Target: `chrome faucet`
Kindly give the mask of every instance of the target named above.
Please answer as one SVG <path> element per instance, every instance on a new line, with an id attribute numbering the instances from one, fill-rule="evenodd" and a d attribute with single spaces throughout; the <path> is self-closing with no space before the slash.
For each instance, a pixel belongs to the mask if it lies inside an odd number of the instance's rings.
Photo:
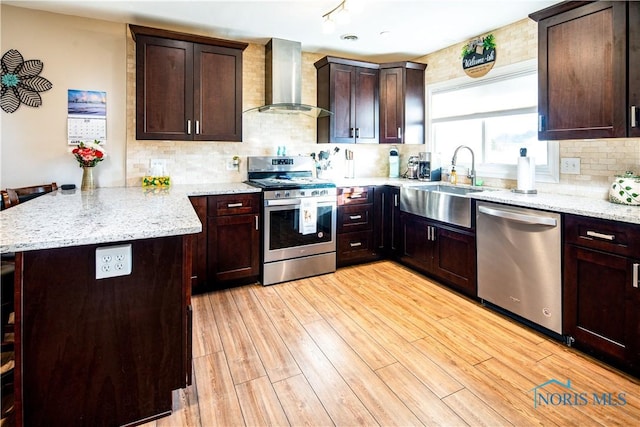
<path id="1" fill-rule="evenodd" d="M 472 163 L 470 171 L 467 177 L 471 179 L 471 186 L 475 186 L 476 182 L 475 159 L 473 150 L 469 147 L 465 145 L 460 145 L 455 149 L 452 160 L 452 167 L 455 167 L 458 151 L 463 148 L 465 148 L 469 150 L 471 154 L 472 159 Z"/>

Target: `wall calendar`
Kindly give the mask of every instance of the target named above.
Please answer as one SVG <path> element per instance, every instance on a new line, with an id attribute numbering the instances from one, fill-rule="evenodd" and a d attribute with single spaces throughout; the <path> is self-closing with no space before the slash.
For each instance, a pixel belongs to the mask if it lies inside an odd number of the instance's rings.
<path id="1" fill-rule="evenodd" d="M 93 142 L 97 140 L 102 144 L 106 144 L 106 92 L 68 89 L 68 145 L 78 145 L 82 142 L 83 143 Z"/>

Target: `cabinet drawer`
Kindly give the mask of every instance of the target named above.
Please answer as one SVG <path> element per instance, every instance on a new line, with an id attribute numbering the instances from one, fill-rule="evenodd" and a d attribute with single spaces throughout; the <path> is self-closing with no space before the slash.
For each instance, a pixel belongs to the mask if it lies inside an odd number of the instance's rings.
<path id="1" fill-rule="evenodd" d="M 337 260 L 339 264 L 343 264 L 348 261 L 362 260 L 363 261 L 376 258 L 376 254 L 373 246 L 373 235 L 372 231 L 364 231 L 362 232 L 357 232 L 341 234 L 337 236 Z"/>
<path id="2" fill-rule="evenodd" d="M 566 215 L 565 220 L 564 234 L 565 242 L 575 244 L 583 247 L 592 248 L 620 255 L 637 257 L 640 253 L 640 225 L 612 221 L 571 215 Z"/>
<path id="3" fill-rule="evenodd" d="M 338 189 L 337 193 L 338 195 L 338 205 L 364 204 L 373 203 L 373 187 L 343 187 Z"/>
<path id="4" fill-rule="evenodd" d="M 243 214 L 258 213 L 260 209 L 260 202 L 261 198 L 259 193 L 252 194 L 248 194 L 237 194 L 217 196 L 209 196 L 208 201 L 208 212 L 209 216 L 215 216 L 238 215 Z"/>
<path id="5" fill-rule="evenodd" d="M 368 230 L 372 229 L 372 212 L 373 208 L 372 204 L 362 205 L 357 204 L 352 206 L 341 206 L 338 210 L 338 219 L 337 226 L 338 233 Z"/>

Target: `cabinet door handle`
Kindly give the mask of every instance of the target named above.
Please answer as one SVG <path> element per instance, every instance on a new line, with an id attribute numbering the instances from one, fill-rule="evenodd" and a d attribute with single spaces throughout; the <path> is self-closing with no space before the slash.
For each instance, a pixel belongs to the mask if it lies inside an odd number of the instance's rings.
<path id="1" fill-rule="evenodd" d="M 243 203 L 241 202 L 237 203 L 229 203 L 227 204 L 227 208 L 235 208 L 242 207 L 243 205 Z"/>
<path id="2" fill-rule="evenodd" d="M 362 194 L 360 193 L 356 193 L 358 194 L 353 194 L 348 197 L 348 199 L 358 199 L 362 198 Z"/>
<path id="3" fill-rule="evenodd" d="M 187 120 L 187 134 L 191 135 L 191 120 Z"/>
<path id="4" fill-rule="evenodd" d="M 592 237 L 598 238 L 611 241 L 615 240 L 615 235 L 605 234 L 600 233 L 593 231 L 588 230 L 586 233 L 587 236 Z"/>
<path id="5" fill-rule="evenodd" d="M 360 128 L 355 128 L 355 137 L 358 138 L 360 137 Z"/>
<path id="6" fill-rule="evenodd" d="M 349 218 L 352 220 L 357 220 L 362 218 L 362 215 L 351 215 Z"/>
<path id="7" fill-rule="evenodd" d="M 640 284 L 640 270 L 640 264 L 638 263 L 634 263 L 633 266 L 633 272 L 632 285 L 634 288 L 638 288 Z"/>
<path id="8" fill-rule="evenodd" d="M 398 127 L 397 130 L 398 139 L 401 140 L 402 140 L 402 128 L 400 127 Z"/>
<path id="9" fill-rule="evenodd" d="M 258 215 L 255 215 L 255 228 L 257 232 L 259 229 L 259 219 Z"/>
<path id="10" fill-rule="evenodd" d="M 360 242 L 352 242 L 351 244 L 350 242 L 350 247 L 358 247 L 362 246 L 362 243 Z"/>
<path id="11" fill-rule="evenodd" d="M 394 207 L 398 207 L 398 194 L 394 194 Z"/>
<path id="12" fill-rule="evenodd" d="M 353 138 L 354 136 L 354 128 L 349 128 L 349 138 Z"/>
<path id="13" fill-rule="evenodd" d="M 631 127 L 637 127 L 637 108 L 634 104 L 634 106 L 631 106 Z"/>
<path id="14" fill-rule="evenodd" d="M 539 115 L 538 122 L 538 131 L 541 132 L 543 131 L 544 127 L 544 117 L 543 115 Z"/>
<path id="15" fill-rule="evenodd" d="M 198 136 L 200 133 L 200 129 L 199 120 L 196 120 L 195 123 L 195 132 Z"/>
<path id="16" fill-rule="evenodd" d="M 380 228 L 380 243 L 381 247 L 384 247 L 384 227 L 382 224 L 385 224 L 385 194 L 384 191 L 381 195 L 381 220 L 378 222 L 381 224 Z"/>

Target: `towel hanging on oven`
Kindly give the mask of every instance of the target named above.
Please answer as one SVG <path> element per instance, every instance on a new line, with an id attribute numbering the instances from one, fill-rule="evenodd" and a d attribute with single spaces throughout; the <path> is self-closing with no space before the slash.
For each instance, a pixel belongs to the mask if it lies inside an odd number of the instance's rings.
<path id="1" fill-rule="evenodd" d="M 309 234 L 316 233 L 317 229 L 317 202 L 312 198 L 303 198 L 300 202 L 299 225 L 299 232 L 304 235 Z"/>

